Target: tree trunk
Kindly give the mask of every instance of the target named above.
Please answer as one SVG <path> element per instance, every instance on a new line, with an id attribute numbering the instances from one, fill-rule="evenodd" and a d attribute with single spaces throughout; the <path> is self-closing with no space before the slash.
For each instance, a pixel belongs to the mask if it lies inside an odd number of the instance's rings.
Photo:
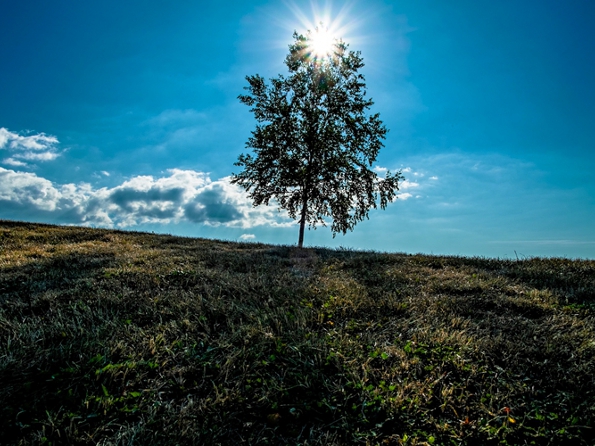
<path id="1" fill-rule="evenodd" d="M 302 248 L 303 246 L 304 232 L 306 220 L 307 204 L 307 197 L 305 193 L 304 194 L 303 201 L 303 205 L 301 213 L 300 225 L 299 236 L 298 244 L 298 248 Z"/>

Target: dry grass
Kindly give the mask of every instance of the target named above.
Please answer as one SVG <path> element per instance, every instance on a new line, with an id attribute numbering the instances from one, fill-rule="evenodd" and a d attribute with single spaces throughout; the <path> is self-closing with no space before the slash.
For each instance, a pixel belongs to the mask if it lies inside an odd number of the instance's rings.
<path id="1" fill-rule="evenodd" d="M 128 232 L 61 227 L 0 221 L 0 420 L 1 442 L 8 444 L 419 444 L 595 444 L 595 262 L 537 258 L 519 261 L 342 251 L 235 243 Z"/>

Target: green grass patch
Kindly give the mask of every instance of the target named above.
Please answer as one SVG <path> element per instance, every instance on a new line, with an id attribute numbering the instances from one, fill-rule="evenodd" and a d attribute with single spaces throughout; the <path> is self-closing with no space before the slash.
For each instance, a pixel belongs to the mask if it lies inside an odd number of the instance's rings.
<path id="1" fill-rule="evenodd" d="M 405 444 L 410 445 L 595 444 L 595 261 L 550 258 L 511 260 L 395 254 L 226 242 L 140 233 L 0 221 L 0 444 Z"/>

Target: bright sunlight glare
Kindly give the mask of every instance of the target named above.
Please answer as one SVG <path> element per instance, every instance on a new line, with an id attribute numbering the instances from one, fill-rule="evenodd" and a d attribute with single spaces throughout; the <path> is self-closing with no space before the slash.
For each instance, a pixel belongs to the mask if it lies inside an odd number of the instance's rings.
<path id="1" fill-rule="evenodd" d="M 311 33 L 312 41 L 311 45 L 313 54 L 318 58 L 322 58 L 326 57 L 332 53 L 335 42 L 335 38 L 331 34 L 328 29 L 323 28 L 322 23 L 319 28 Z"/>
<path id="2" fill-rule="evenodd" d="M 333 11 L 332 5 L 330 1 L 326 1 L 326 6 L 321 8 L 317 2 L 311 2 L 311 10 L 310 14 L 305 13 L 296 3 L 290 0 L 287 4 L 294 16 L 294 20 L 285 23 L 285 27 L 289 30 L 296 30 L 305 35 L 307 31 L 311 31 L 312 45 L 312 52 L 315 57 L 320 58 L 326 57 L 333 52 L 334 45 L 339 40 L 343 40 L 354 44 L 354 37 L 352 33 L 361 25 L 360 18 L 349 17 L 352 4 L 349 2 L 343 2 L 340 9 Z M 300 26 L 296 27 L 295 18 L 299 22 Z"/>

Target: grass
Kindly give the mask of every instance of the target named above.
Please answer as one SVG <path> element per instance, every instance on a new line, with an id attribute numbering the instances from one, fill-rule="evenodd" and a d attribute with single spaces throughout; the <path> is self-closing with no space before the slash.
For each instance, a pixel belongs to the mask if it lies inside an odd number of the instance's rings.
<path id="1" fill-rule="evenodd" d="M 0 444 L 372 444 L 442 445 L 505 444 L 595 444 L 595 261 L 539 258 L 511 260 L 395 254 L 226 242 L 139 233 L 0 221 Z"/>

